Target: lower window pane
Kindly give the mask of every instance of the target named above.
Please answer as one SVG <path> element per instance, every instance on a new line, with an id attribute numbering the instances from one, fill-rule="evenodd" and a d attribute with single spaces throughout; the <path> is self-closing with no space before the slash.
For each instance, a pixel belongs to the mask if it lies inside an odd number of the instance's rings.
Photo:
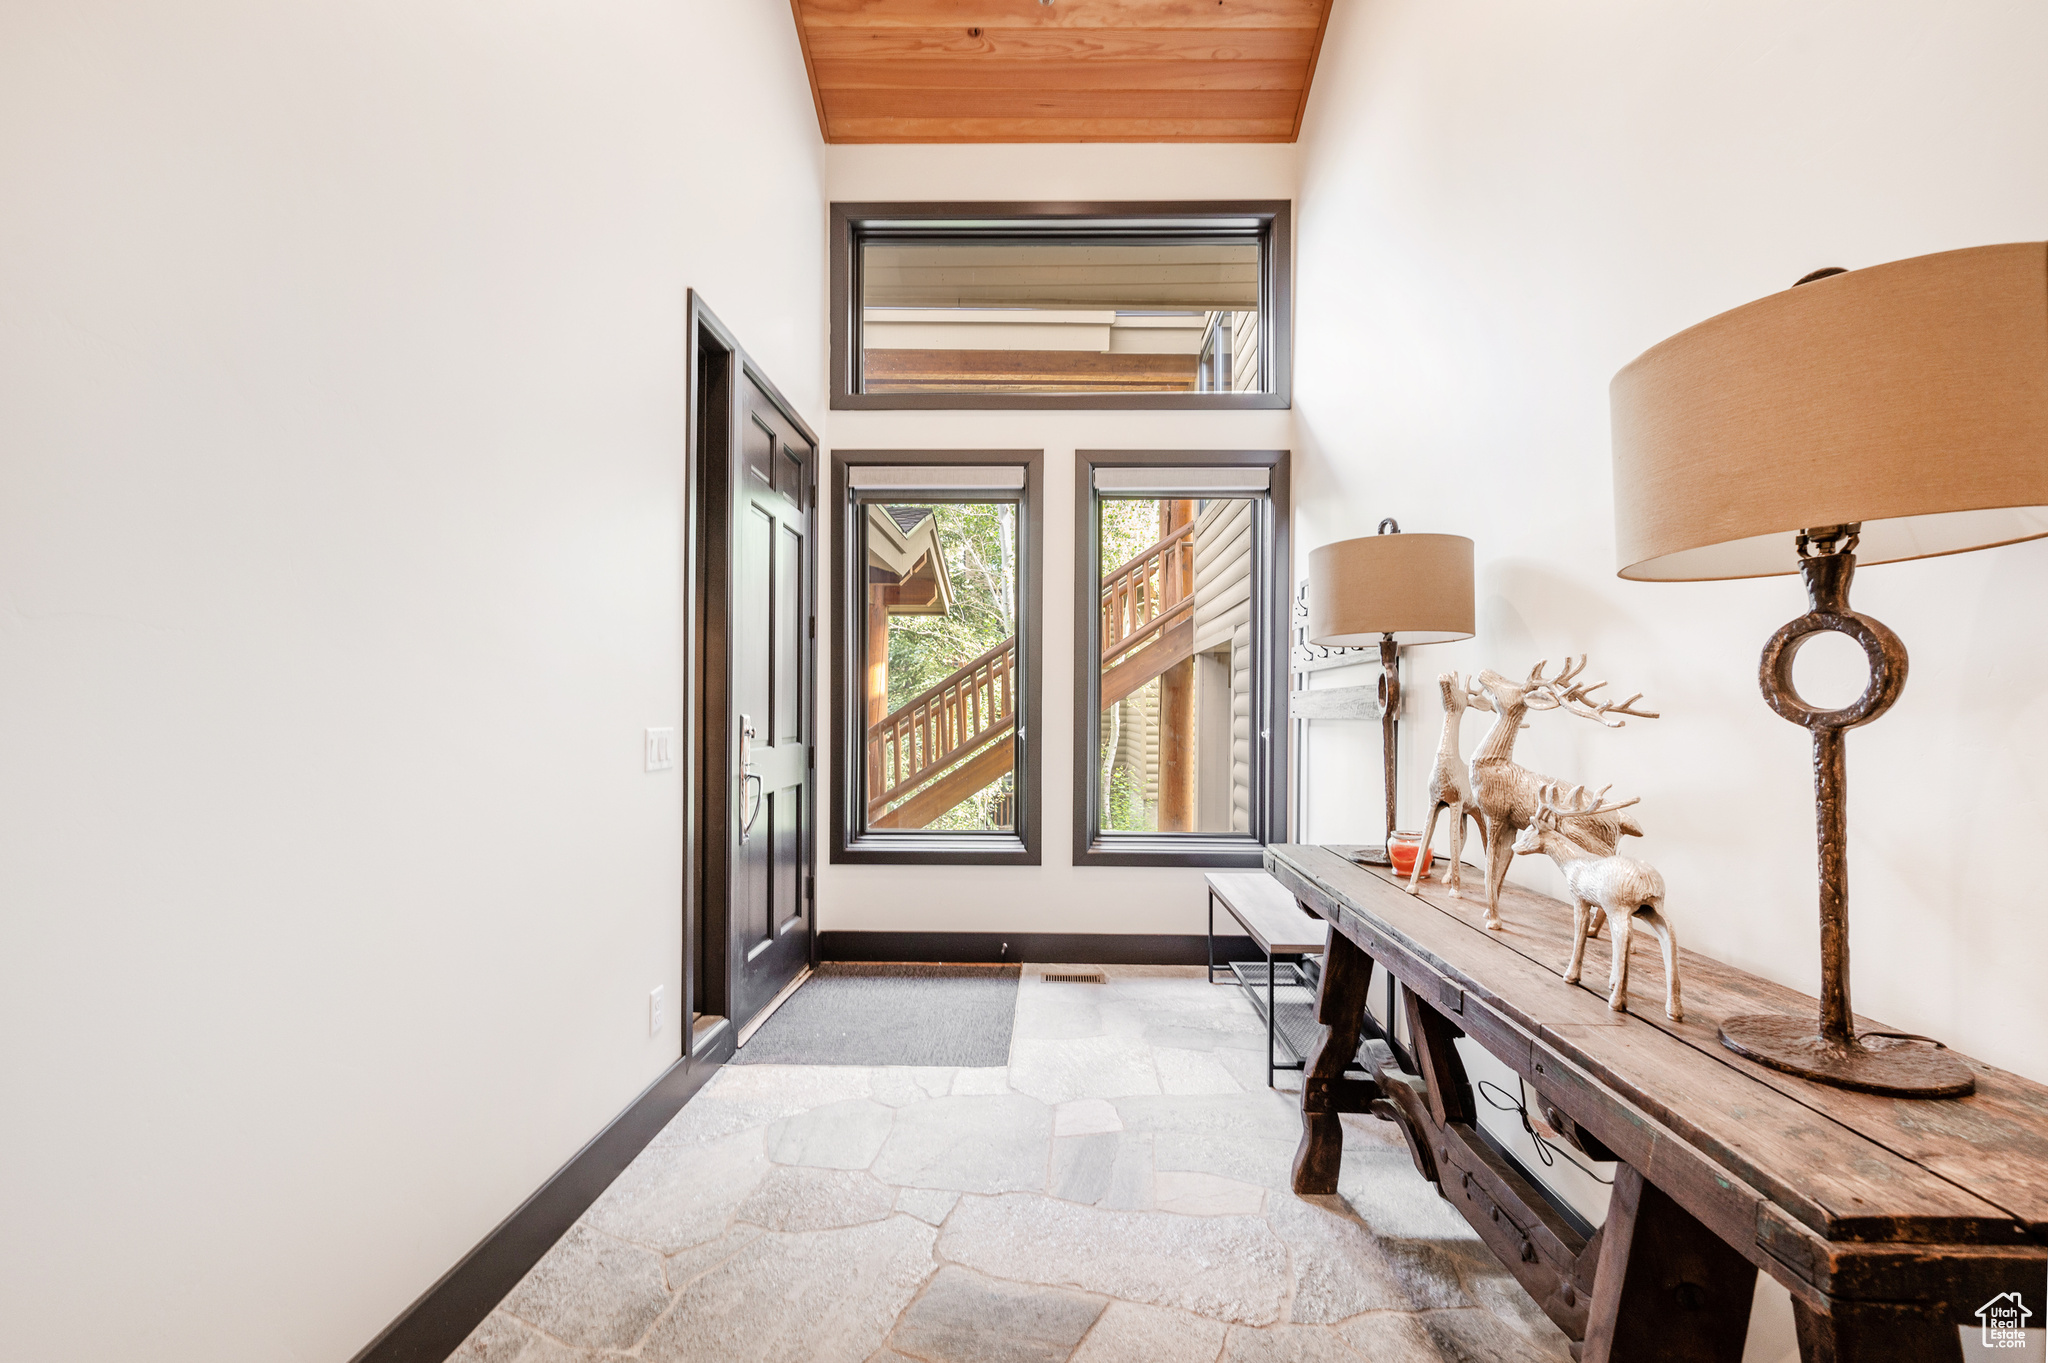
<path id="1" fill-rule="evenodd" d="M 1014 830 L 1017 693 L 1017 504 L 1009 502 L 867 505 L 864 509 L 866 584 L 866 827 L 877 831 L 985 832 Z"/>
<path id="2" fill-rule="evenodd" d="M 1252 715 L 1254 499 L 1164 499 L 1102 498 L 1099 503 L 1102 551 L 1099 827 L 1108 832 L 1250 833 L 1253 778 Z"/>

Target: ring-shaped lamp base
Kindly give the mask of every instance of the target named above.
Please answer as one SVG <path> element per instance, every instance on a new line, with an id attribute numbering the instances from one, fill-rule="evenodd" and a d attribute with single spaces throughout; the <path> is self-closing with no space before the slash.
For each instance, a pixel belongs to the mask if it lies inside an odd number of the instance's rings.
<path id="1" fill-rule="evenodd" d="M 1817 1021 L 1780 1014 L 1745 1014 L 1722 1021 L 1719 1038 L 1729 1049 L 1772 1068 L 1833 1086 L 1902 1097 L 1955 1097 L 1974 1090 L 1973 1073 L 1960 1058 L 1929 1039 L 1877 1033 L 1858 1035 L 1850 1002 L 1846 833 L 1846 730 L 1874 721 L 1891 706 L 1903 688 L 1909 664 L 1903 642 L 1885 624 L 1851 610 L 1847 597 L 1854 572 L 1857 525 L 1815 528 L 1799 535 L 1802 574 L 1809 594 L 1810 611 L 1779 629 L 1766 644 L 1760 662 L 1760 688 L 1773 711 L 1813 732 L 1822 979 Z M 1859 699 L 1834 711 L 1813 707 L 1797 694 L 1791 674 L 1794 657 L 1805 642 L 1822 633 L 1843 633 L 1859 643 L 1870 666 L 1870 680 Z"/>

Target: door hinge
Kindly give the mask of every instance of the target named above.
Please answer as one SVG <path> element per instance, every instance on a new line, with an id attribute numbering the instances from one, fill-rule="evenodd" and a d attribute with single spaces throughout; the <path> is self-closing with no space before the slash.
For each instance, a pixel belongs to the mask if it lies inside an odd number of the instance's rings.
<path id="1" fill-rule="evenodd" d="M 815 902 L 815 874 L 807 874 L 806 881 L 806 891 L 807 897 L 810 901 Z"/>
<path id="2" fill-rule="evenodd" d="M 816 636 L 816 618 L 813 614 L 809 619 L 809 637 L 814 640 Z"/>

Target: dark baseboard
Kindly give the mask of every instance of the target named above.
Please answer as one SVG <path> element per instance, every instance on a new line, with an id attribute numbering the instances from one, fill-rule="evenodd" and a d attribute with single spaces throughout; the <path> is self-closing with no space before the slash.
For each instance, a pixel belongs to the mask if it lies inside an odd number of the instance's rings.
<path id="1" fill-rule="evenodd" d="M 354 1358 L 351 1363 L 441 1363 L 453 1352 L 732 1054 L 734 1032 L 724 1027 L 697 1058 L 676 1062 L 518 1208 Z"/>
<path id="2" fill-rule="evenodd" d="M 1108 934 L 838 931 L 819 932 L 818 945 L 820 960 L 853 962 L 1040 963 L 1121 965 L 1203 965 L 1208 959 L 1207 939 L 1202 934 Z M 1217 962 L 1262 959 L 1249 937 L 1218 935 L 1215 940 Z"/>

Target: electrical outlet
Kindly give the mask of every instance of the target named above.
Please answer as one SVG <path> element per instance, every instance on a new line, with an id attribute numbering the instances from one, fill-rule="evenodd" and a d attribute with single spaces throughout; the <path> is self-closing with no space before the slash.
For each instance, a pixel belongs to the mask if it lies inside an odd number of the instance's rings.
<path id="1" fill-rule="evenodd" d="M 673 769 L 675 764 L 676 730 L 671 727 L 659 728 L 650 728 L 645 731 L 645 770 L 650 773 Z"/>
<path id="2" fill-rule="evenodd" d="M 650 992 L 648 1013 L 649 1033 L 650 1037 L 659 1037 L 663 1031 L 665 1023 L 664 1012 L 664 987 L 657 987 Z"/>

